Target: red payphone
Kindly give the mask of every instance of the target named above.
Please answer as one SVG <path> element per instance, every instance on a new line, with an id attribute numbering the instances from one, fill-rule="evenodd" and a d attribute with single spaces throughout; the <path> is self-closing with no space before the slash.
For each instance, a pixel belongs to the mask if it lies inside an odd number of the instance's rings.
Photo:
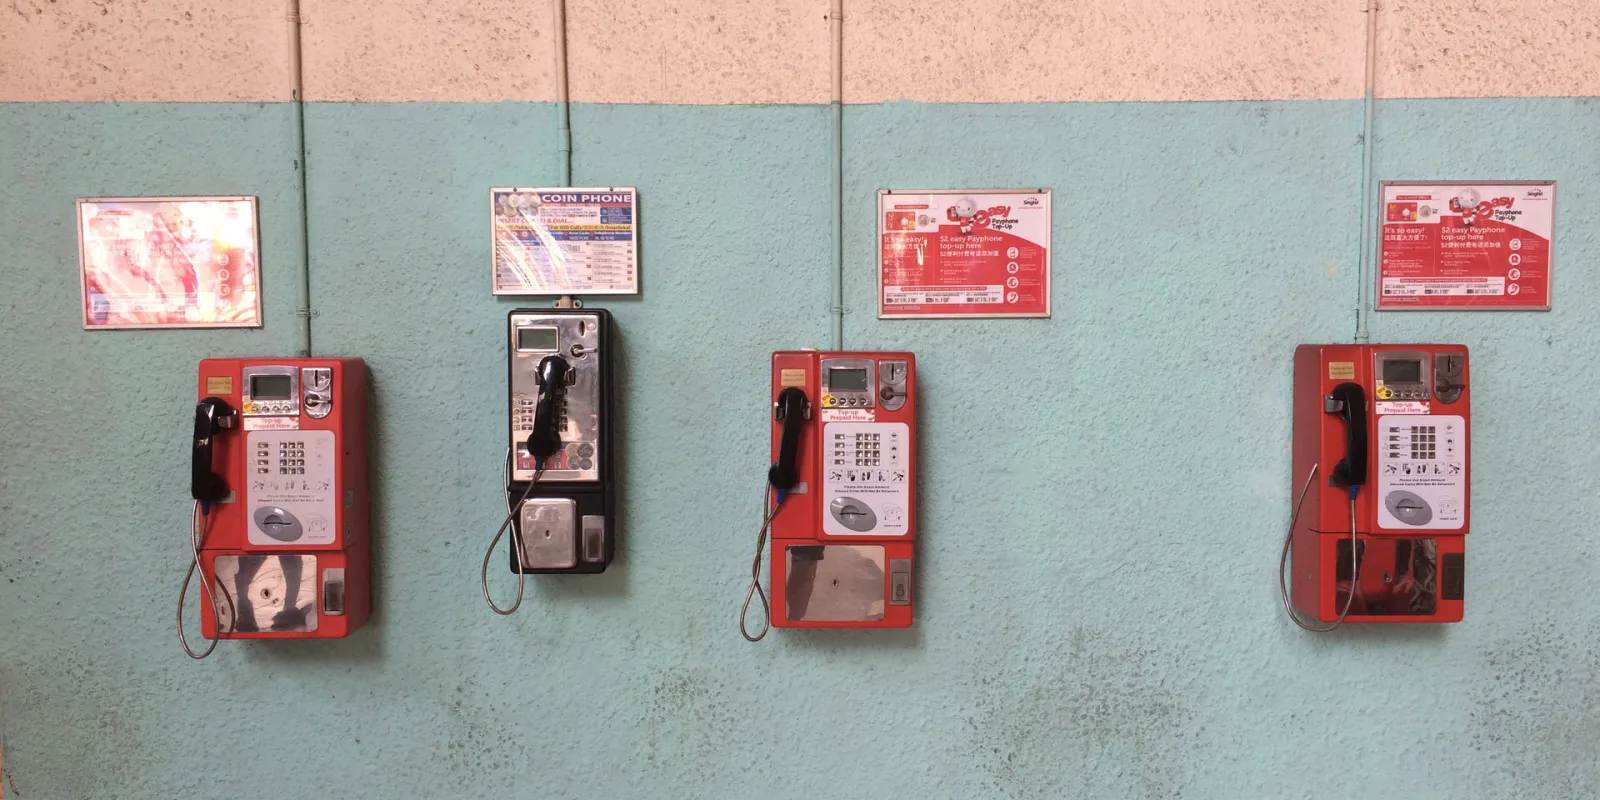
<path id="1" fill-rule="evenodd" d="M 785 351 L 772 354 L 772 465 L 768 474 L 761 531 L 752 570 L 752 581 L 740 619 L 741 632 L 750 642 L 761 639 L 769 626 L 825 628 L 903 628 L 912 625 L 915 520 L 915 356 L 909 352 Z M 752 598 L 759 596 L 767 617 L 758 634 L 751 634 L 746 623 Z M 771 604 L 760 586 L 762 555 L 770 555 Z M 764 548 L 770 531 L 771 553 Z"/>
<path id="2" fill-rule="evenodd" d="M 344 637 L 364 623 L 370 611 L 367 446 L 367 372 L 363 360 L 349 358 L 260 359 L 218 358 L 200 362 L 192 461 L 191 563 L 178 602 L 179 643 L 192 658 L 206 658 L 221 639 L 299 639 Z M 190 579 L 198 569 L 201 576 L 201 630 L 212 644 L 196 653 L 184 638 L 183 612 Z"/>
<path id="3" fill-rule="evenodd" d="M 1289 617 L 1306 630 L 1327 631 L 1345 622 L 1455 622 L 1464 618 L 1464 541 L 1469 529 L 1470 461 L 1470 395 L 1467 347 L 1460 345 L 1329 345 L 1300 345 L 1294 358 L 1293 475 L 1299 491 L 1280 561 L 1280 588 Z M 1283 572 L 1292 547 L 1292 575 L 1286 587 Z"/>

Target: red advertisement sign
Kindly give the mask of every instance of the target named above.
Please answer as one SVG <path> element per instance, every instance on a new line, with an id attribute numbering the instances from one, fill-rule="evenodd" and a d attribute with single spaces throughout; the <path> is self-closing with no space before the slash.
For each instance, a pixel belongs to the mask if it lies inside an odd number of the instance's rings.
<path id="1" fill-rule="evenodd" d="M 878 216 L 880 237 L 879 318 L 982 317 L 1048 317 L 1050 313 L 1050 189 L 998 190 L 880 191 Z"/>
<path id="2" fill-rule="evenodd" d="M 1381 195 L 1381 216 L 1376 296 L 1377 310 L 1455 309 L 1460 310 L 1549 310 L 1555 186 L 1553 182 L 1514 182 L 1491 184 L 1444 183 L 1434 184 L 1384 183 Z"/>

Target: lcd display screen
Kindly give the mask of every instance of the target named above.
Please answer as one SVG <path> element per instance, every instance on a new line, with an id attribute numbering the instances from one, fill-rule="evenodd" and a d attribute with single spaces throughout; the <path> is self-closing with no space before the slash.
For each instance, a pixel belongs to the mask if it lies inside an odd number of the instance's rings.
<path id="1" fill-rule="evenodd" d="M 868 387 L 868 371 L 864 369 L 829 369 L 829 386 L 832 391 L 866 391 Z"/>
<path id="2" fill-rule="evenodd" d="M 518 329 L 517 336 L 517 346 L 519 350 L 546 351 L 554 351 L 558 349 L 558 337 L 556 328 L 542 327 L 527 327 Z"/>
<path id="3" fill-rule="evenodd" d="M 292 388 L 292 378 L 287 375 L 257 375 L 250 378 L 250 395 L 253 400 L 275 400 L 290 399 Z"/>
<path id="4" fill-rule="evenodd" d="M 1421 382 L 1421 362 L 1413 359 L 1408 361 L 1387 361 L 1383 362 L 1382 378 L 1385 383 L 1416 383 Z"/>

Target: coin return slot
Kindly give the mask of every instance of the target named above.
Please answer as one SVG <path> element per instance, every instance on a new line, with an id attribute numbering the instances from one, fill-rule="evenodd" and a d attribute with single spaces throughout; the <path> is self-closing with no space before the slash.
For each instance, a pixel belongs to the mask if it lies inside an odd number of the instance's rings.
<path id="1" fill-rule="evenodd" d="M 323 613 L 334 616 L 344 615 L 346 606 L 345 589 L 345 570 L 341 568 L 331 568 L 323 571 L 322 590 L 322 607 Z"/>
<path id="2" fill-rule="evenodd" d="M 583 556 L 585 561 L 595 562 L 603 560 L 604 552 L 605 518 L 597 515 L 585 515 L 582 520 Z"/>

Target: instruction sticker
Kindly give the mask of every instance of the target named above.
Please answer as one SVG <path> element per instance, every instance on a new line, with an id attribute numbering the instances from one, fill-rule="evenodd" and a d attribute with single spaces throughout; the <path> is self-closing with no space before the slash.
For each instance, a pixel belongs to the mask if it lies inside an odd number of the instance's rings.
<path id="1" fill-rule="evenodd" d="M 298 430 L 300 426 L 298 417 L 292 416 L 246 416 L 243 420 L 243 429 L 247 431 L 260 430 Z"/>
<path id="2" fill-rule="evenodd" d="M 1425 415 L 1430 413 L 1430 408 L 1428 402 L 1416 401 L 1377 401 L 1375 405 L 1375 412 L 1380 415 L 1390 414 L 1397 415 Z"/>
<path id="3" fill-rule="evenodd" d="M 497 295 L 638 294 L 637 234 L 637 193 L 634 187 L 587 187 L 583 188 L 495 188 L 490 190 L 493 245 L 493 293 Z"/>
<path id="4" fill-rule="evenodd" d="M 1378 522 L 1380 529 L 1460 530 L 1465 524 L 1467 479 L 1466 462 L 1466 427 L 1463 417 L 1454 415 L 1385 415 L 1378 418 L 1378 489 L 1379 493 Z"/>
<path id="5" fill-rule="evenodd" d="M 825 409 L 821 411 L 823 421 L 856 422 L 871 422 L 875 420 L 875 411 L 871 409 Z"/>
<path id="6" fill-rule="evenodd" d="M 1458 309 L 1463 310 L 1549 310 L 1555 192 L 1555 182 L 1519 182 L 1475 184 L 1446 182 L 1433 184 L 1384 183 L 1381 194 L 1377 305 L 1378 310 Z"/>
<path id="7" fill-rule="evenodd" d="M 1051 288 L 1051 193 L 1049 189 L 1014 190 L 879 190 L 879 318 L 996 317 L 1049 317 Z"/>

